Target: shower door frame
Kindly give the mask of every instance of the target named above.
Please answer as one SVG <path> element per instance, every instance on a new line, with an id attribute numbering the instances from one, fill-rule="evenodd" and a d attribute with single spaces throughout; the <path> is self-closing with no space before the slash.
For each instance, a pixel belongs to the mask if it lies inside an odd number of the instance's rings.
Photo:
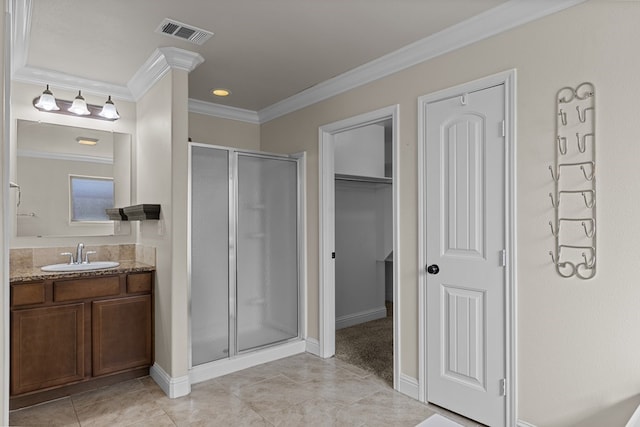
<path id="1" fill-rule="evenodd" d="M 305 182 L 306 152 L 289 155 L 242 149 L 189 141 L 188 158 L 188 175 L 187 252 L 188 322 L 188 359 L 191 383 L 195 383 L 259 364 L 305 351 L 304 339 L 306 331 L 306 243 Z M 297 287 L 298 295 L 297 318 L 297 336 L 287 339 L 244 350 L 238 352 L 237 339 L 237 253 L 238 213 L 238 159 L 239 155 L 268 159 L 292 161 L 296 163 L 297 176 L 296 189 L 297 201 L 296 205 L 297 213 Z M 194 147 L 226 151 L 228 164 L 228 189 L 229 211 L 228 224 L 229 242 L 228 263 L 229 267 L 228 276 L 228 337 L 229 345 L 227 357 L 193 366 L 192 359 L 192 319 L 191 288 L 192 266 L 191 262 L 192 226 L 192 160 Z M 195 374 L 194 370 L 202 371 Z"/>

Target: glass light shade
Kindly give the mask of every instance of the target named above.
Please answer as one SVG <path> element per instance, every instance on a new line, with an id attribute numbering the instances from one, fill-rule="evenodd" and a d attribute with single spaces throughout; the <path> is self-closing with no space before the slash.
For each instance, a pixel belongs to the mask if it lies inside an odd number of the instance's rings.
<path id="1" fill-rule="evenodd" d="M 79 93 L 74 100 L 71 106 L 68 110 L 69 111 L 75 114 L 80 115 L 89 115 L 91 114 L 87 107 L 86 101 L 84 99 L 81 95 L 81 94 L 80 90 Z"/>
<path id="2" fill-rule="evenodd" d="M 111 96 L 109 96 L 102 109 L 98 114 L 102 117 L 109 119 L 119 119 L 120 117 L 118 113 L 114 104 L 111 99 Z"/>
<path id="3" fill-rule="evenodd" d="M 60 109 L 56 102 L 55 98 L 52 93 L 49 89 L 49 85 L 47 85 L 46 89 L 40 97 L 38 101 L 35 105 L 36 108 L 42 109 L 46 111 L 54 111 Z"/>

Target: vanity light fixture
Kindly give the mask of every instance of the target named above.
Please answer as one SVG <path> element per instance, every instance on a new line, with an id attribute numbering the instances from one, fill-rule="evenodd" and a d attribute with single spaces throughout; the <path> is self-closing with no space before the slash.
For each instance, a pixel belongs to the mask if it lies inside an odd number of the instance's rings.
<path id="1" fill-rule="evenodd" d="M 92 113 L 87 109 L 87 104 L 84 98 L 81 94 L 80 90 L 78 94 L 72 104 L 67 110 L 75 114 L 84 116 L 89 115 Z"/>
<path id="2" fill-rule="evenodd" d="M 95 146 L 98 143 L 99 139 L 87 137 L 77 137 L 76 140 L 79 144 L 91 146 Z"/>
<path id="3" fill-rule="evenodd" d="M 114 120 L 120 118 L 119 114 L 112 100 L 110 95 L 105 103 L 101 111 L 98 115 L 105 118 Z"/>
<path id="4" fill-rule="evenodd" d="M 45 90 L 42 95 L 33 99 L 33 106 L 40 111 L 68 115 L 78 116 L 96 119 L 111 121 L 119 120 L 120 116 L 110 95 L 103 106 L 87 104 L 80 90 L 72 102 L 55 98 L 47 85 Z"/>
<path id="5" fill-rule="evenodd" d="M 48 83 L 44 92 L 38 99 L 37 103 L 34 104 L 36 108 L 41 109 L 47 111 L 55 111 L 60 110 L 59 106 L 57 105 L 56 100 L 49 88 Z"/>

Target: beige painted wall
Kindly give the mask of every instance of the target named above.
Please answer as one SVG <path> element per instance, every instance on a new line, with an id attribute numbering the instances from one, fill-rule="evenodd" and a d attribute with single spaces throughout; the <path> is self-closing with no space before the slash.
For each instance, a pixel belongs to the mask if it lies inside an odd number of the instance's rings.
<path id="1" fill-rule="evenodd" d="M 249 123 L 240 121 L 220 118 L 194 113 L 189 113 L 188 117 L 189 123 L 188 131 L 192 141 L 196 142 L 237 148 L 241 149 L 256 150 L 260 150 L 260 128 L 258 124 Z"/>
<path id="2" fill-rule="evenodd" d="M 170 71 L 140 99 L 137 105 L 138 143 L 137 179 L 138 187 L 138 203 L 152 203 L 161 205 L 160 221 L 141 222 L 139 243 L 156 247 L 155 318 L 155 362 L 172 376 L 172 318 L 171 311 L 172 285 L 171 281 L 172 271 L 172 243 L 171 239 L 172 227 L 171 161 L 172 149 L 172 72 Z"/>
<path id="3" fill-rule="evenodd" d="M 171 373 L 172 377 L 182 377 L 188 374 L 189 335 L 188 320 L 188 271 L 187 267 L 188 239 L 188 108 L 188 73 L 183 70 L 172 70 L 172 128 L 171 133 L 172 155 L 171 159 L 172 195 L 172 274 L 171 283 L 172 295 L 171 299 L 172 307 L 172 362 Z"/>
<path id="4" fill-rule="evenodd" d="M 640 226 L 637 196 L 640 192 L 639 165 L 640 153 L 638 112 L 640 60 L 635 44 L 640 38 L 640 2 L 592 1 L 477 43 L 264 124 L 261 128 L 261 149 L 285 153 L 308 150 L 307 200 L 309 288 L 309 336 L 318 338 L 318 126 L 397 103 L 400 104 L 400 230 L 402 261 L 400 266 L 402 349 L 401 372 L 416 378 L 418 362 L 417 285 L 418 264 L 417 253 L 417 98 L 422 95 L 512 68 L 517 68 L 517 101 L 518 339 L 519 419 L 540 426 L 623 426 L 640 400 L 640 287 L 636 281 Z M 547 195 L 553 188 L 547 167 L 554 159 L 555 92 L 563 86 L 575 86 L 587 80 L 596 85 L 597 114 L 598 220 L 598 273 L 593 280 L 561 279 L 555 272 L 548 254 L 554 243 L 547 225 L 553 214 Z"/>
<path id="5" fill-rule="evenodd" d="M 138 130 L 138 160 L 137 165 L 138 203 L 159 203 L 161 207 L 161 217 L 159 221 L 141 222 L 139 243 L 156 247 L 155 340 L 155 362 L 173 378 L 184 377 L 188 372 L 187 229 L 187 202 L 188 116 L 187 112 L 188 76 L 187 71 L 172 69 L 155 86 L 151 88 L 137 104 Z"/>

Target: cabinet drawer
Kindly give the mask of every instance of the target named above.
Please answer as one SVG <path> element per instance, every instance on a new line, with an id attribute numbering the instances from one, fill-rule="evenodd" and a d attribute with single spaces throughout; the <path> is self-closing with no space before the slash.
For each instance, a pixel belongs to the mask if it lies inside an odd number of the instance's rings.
<path id="1" fill-rule="evenodd" d="M 54 301 L 58 302 L 87 299 L 99 297 L 111 296 L 115 296 L 120 294 L 119 276 L 108 276 L 110 277 L 91 278 L 54 282 Z"/>
<path id="2" fill-rule="evenodd" d="M 141 273 L 137 274 L 129 274 L 127 277 L 127 293 L 151 292 L 151 273 Z"/>
<path id="3" fill-rule="evenodd" d="M 32 283 L 28 284 L 15 285 L 11 287 L 11 304 L 13 307 L 18 306 L 45 303 L 45 288 L 44 283 Z"/>

